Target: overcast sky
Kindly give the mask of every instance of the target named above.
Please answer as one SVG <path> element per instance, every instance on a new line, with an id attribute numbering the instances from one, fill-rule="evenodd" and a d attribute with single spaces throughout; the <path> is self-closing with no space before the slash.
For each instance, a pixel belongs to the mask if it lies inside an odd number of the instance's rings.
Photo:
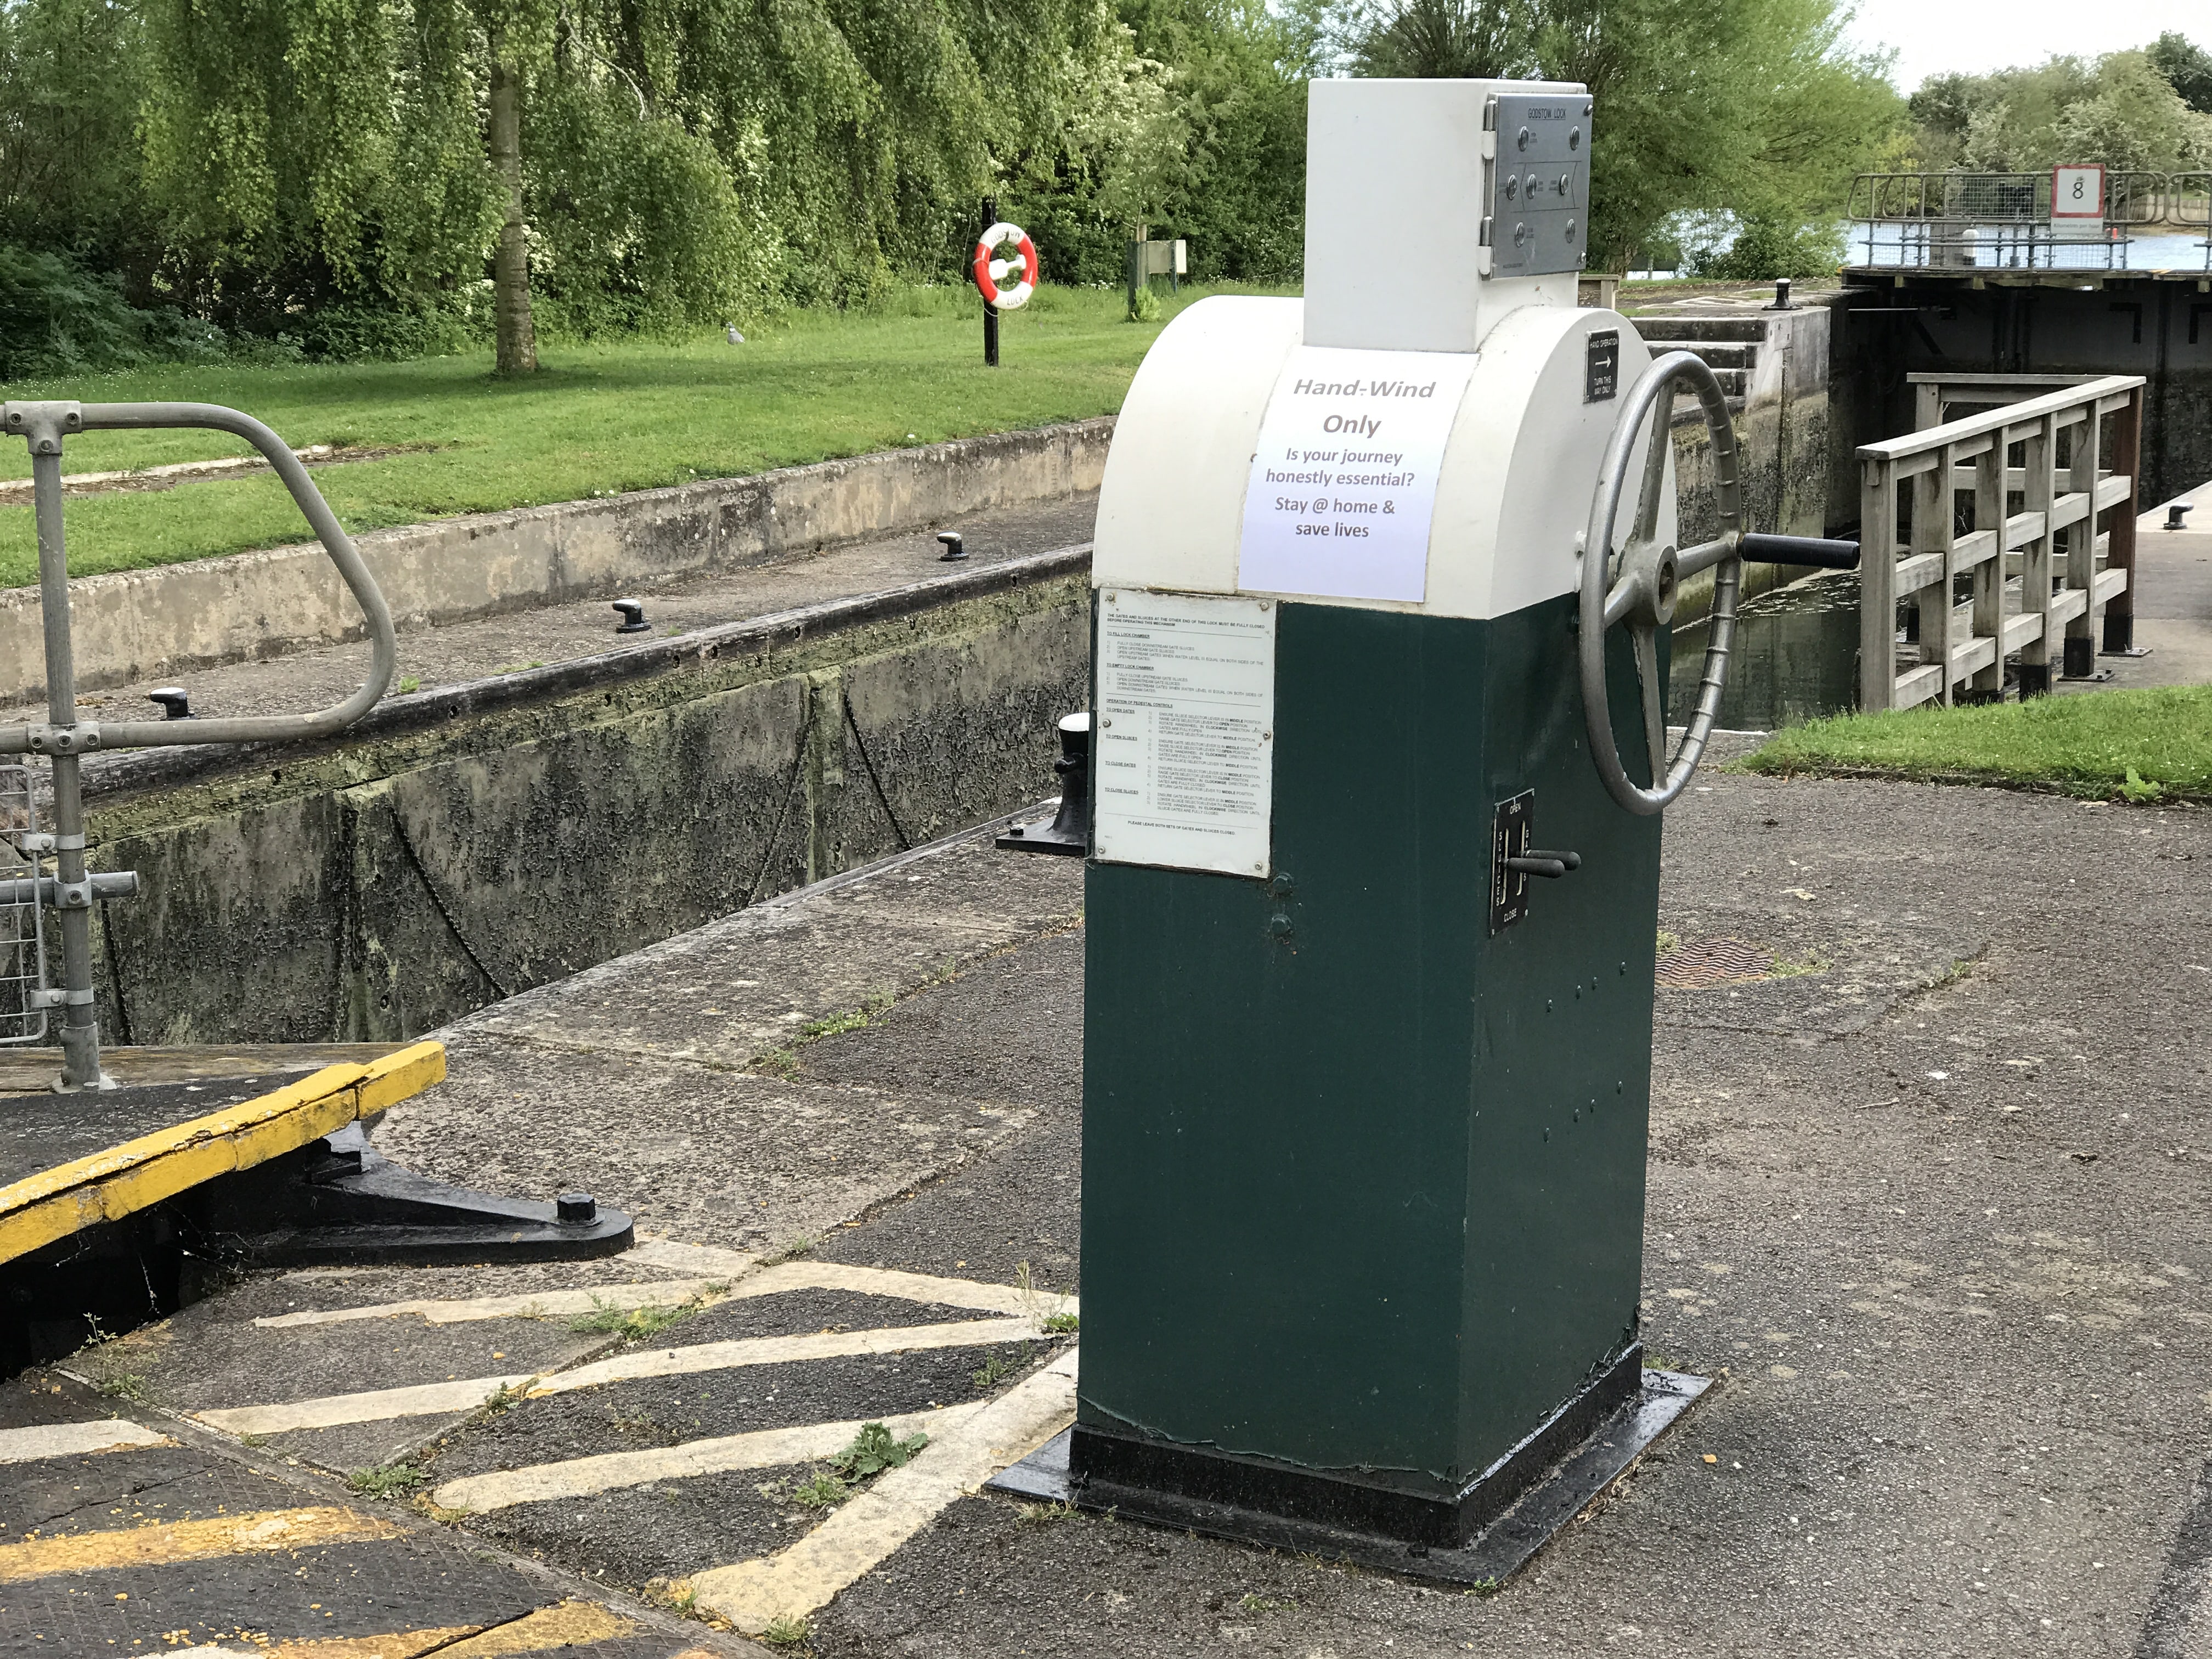
<path id="1" fill-rule="evenodd" d="M 1853 34 L 1861 44 L 1897 48 L 1895 77 L 1907 94 L 1929 76 L 1953 70 L 1976 72 L 2041 61 L 2055 53 L 2095 54 L 2147 45 L 2163 31 L 2176 30 L 2212 50 L 2212 0 L 1859 0 Z"/>

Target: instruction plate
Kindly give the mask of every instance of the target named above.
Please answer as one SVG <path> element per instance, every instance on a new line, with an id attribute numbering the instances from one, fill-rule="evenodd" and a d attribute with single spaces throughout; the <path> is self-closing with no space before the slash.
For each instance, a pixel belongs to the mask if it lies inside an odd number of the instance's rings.
<path id="1" fill-rule="evenodd" d="M 1158 593 L 1135 589 L 1104 589 L 1099 595 L 1095 696 L 1093 856 L 1101 860 L 1264 878 L 1269 874 L 1276 607 L 1268 600 Z"/>
<path id="2" fill-rule="evenodd" d="M 1445 448 L 1476 359 L 1473 355 L 1300 346 L 1293 350 L 1274 388 L 1261 425 L 1245 498 L 1237 586 L 1246 591 L 1410 602 L 1423 601 L 1435 495 Z"/>

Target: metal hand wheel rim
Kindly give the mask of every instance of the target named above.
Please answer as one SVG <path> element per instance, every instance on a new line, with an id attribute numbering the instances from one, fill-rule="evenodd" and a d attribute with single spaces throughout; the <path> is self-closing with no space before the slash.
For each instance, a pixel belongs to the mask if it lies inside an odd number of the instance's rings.
<path id="1" fill-rule="evenodd" d="M 1741 502 L 1737 449 L 1725 398 L 1710 366 L 1690 352 L 1671 352 L 1658 358 L 1627 393 L 1603 459 L 1583 544 L 1580 611 L 1580 666 L 1585 717 L 1594 763 L 1608 792 L 1626 809 L 1642 815 L 1656 814 L 1680 795 L 1696 769 L 1711 734 L 1730 653 L 1741 579 Z M 1656 522 L 1671 447 L 1670 428 L 1675 389 L 1686 380 L 1696 393 L 1710 434 L 1721 536 L 1681 551 L 1658 540 Z M 1696 705 L 1680 750 L 1669 763 L 1665 748 L 1666 687 L 1658 681 L 1656 630 L 1670 623 L 1681 580 L 1707 568 L 1716 572 L 1704 673 Z M 1635 657 L 1653 785 L 1641 787 L 1627 776 L 1614 741 L 1606 682 L 1606 630 L 1624 623 L 1629 629 Z M 1645 453 L 1637 517 L 1626 545 L 1615 551 L 1614 524 L 1639 431 L 1664 394 Z"/>

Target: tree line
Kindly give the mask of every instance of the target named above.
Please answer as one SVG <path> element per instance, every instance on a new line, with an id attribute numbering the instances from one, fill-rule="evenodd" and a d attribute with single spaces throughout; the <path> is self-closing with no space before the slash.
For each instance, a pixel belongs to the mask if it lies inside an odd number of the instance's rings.
<path id="1" fill-rule="evenodd" d="M 527 370 L 537 337 L 684 327 L 800 305 L 867 307 L 901 282 L 958 280 L 986 194 L 1033 234 L 1055 281 L 1116 283 L 1132 226 L 1187 238 L 1198 278 L 1295 283 L 1303 246 L 1304 87 L 1314 75 L 1538 76 L 1587 82 L 1596 97 L 1592 252 L 1603 267 L 1647 258 L 1688 213 L 1731 215 L 1739 275 L 1820 262 L 1850 179 L 1933 125 L 1910 120 L 1883 59 L 1850 48 L 1840 0 L 0 0 L 0 372 L 199 353 L 387 358 L 495 342 L 502 369 Z"/>
<path id="2" fill-rule="evenodd" d="M 2114 169 L 2172 173 L 2212 169 L 2212 54 L 2171 31 L 2144 49 L 2118 52 L 2094 58 L 2056 56 L 2043 64 L 1977 76 L 1954 74 L 1930 77 L 1911 96 L 1912 125 L 1886 157 L 1893 171 L 2039 172 L 2069 162 L 2097 162 Z"/>

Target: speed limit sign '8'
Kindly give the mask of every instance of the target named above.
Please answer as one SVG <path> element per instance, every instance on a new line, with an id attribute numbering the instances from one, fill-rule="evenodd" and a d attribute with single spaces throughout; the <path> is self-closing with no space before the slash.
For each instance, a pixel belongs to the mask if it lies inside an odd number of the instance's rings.
<path id="1" fill-rule="evenodd" d="M 2100 165 L 2071 165 L 2054 167 L 2051 212 L 2052 219 L 2102 220 L 2105 210 L 2104 167 Z"/>

